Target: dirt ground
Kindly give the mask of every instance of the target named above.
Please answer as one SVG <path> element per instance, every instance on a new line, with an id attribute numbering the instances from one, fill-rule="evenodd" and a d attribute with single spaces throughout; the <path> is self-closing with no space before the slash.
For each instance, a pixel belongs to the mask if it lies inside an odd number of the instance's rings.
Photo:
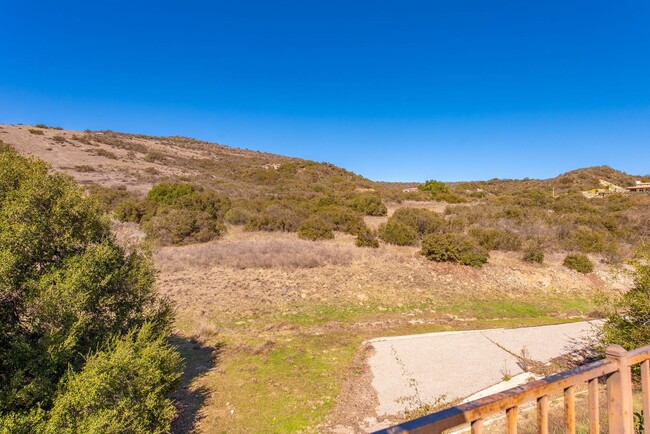
<path id="1" fill-rule="evenodd" d="M 591 307 L 579 304 L 601 290 L 608 291 L 625 288 L 629 283 L 625 274 L 609 267 L 594 256 L 597 270 L 587 276 L 562 267 L 563 254 L 549 254 L 542 266 L 524 263 L 516 253 L 492 252 L 489 263 L 480 269 L 451 264 L 432 263 L 419 255 L 416 248 L 383 245 L 378 249 L 362 249 L 354 246 L 352 237 L 338 233 L 334 240 L 315 242 L 300 240 L 294 234 L 248 232 L 232 227 L 223 239 L 199 245 L 159 248 L 154 257 L 159 273 L 158 290 L 176 302 L 179 327 L 199 337 L 213 332 L 221 336 L 251 336 L 261 343 L 318 338 L 336 339 L 337 335 L 358 341 L 402 330 L 409 332 L 485 327 L 483 320 L 501 327 L 500 319 L 506 325 L 544 324 L 585 317 Z M 341 384 L 334 406 L 313 430 L 338 434 L 364 432 L 373 427 L 400 420 L 385 420 L 376 415 L 377 397 L 371 385 L 372 377 L 367 360 L 373 349 L 361 344 L 350 363 L 344 363 L 334 375 Z M 199 425 L 195 432 L 208 432 L 228 422 L 225 416 L 219 420 L 213 417 Z M 229 356 L 234 360 L 244 354 L 236 347 Z M 204 411 L 210 413 L 213 404 L 208 400 Z M 236 425 L 224 425 L 229 429 L 237 430 Z M 512 323 L 509 318 L 523 318 Z"/>
<path id="2" fill-rule="evenodd" d="M 156 254 L 156 264 L 159 271 L 158 287 L 162 293 L 177 301 L 179 309 L 200 307 L 200 313 L 235 312 L 247 314 L 270 309 L 291 310 L 291 305 L 341 303 L 362 308 L 373 306 L 381 313 L 383 304 L 404 308 L 424 301 L 457 299 L 462 300 L 470 294 L 473 299 L 501 294 L 508 298 L 525 300 L 531 293 L 537 297 L 564 294 L 588 294 L 599 288 L 623 287 L 625 283 L 604 264 L 597 262 L 597 271 L 587 276 L 561 267 L 562 254 L 549 254 L 544 265 L 525 264 L 516 253 L 491 252 L 490 262 L 480 269 L 453 264 L 434 263 L 423 258 L 414 247 L 383 246 L 379 249 L 362 249 L 354 247 L 349 236 L 338 234 L 335 240 L 316 243 L 297 239 L 296 234 L 276 233 L 249 233 L 233 227 L 224 239 L 198 245 L 160 248 Z M 272 260 L 262 263 L 261 250 Z"/>

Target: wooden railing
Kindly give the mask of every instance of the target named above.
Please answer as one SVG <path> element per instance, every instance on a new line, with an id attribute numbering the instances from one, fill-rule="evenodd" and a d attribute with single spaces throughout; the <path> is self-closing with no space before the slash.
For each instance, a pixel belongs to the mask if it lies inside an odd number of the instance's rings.
<path id="1" fill-rule="evenodd" d="M 589 433 L 596 434 L 600 432 L 599 397 L 598 383 L 601 378 L 606 378 L 608 425 L 609 434 L 634 434 L 633 396 L 631 367 L 640 363 L 643 404 L 644 421 L 643 434 L 650 434 L 650 345 L 628 352 L 618 345 L 612 345 L 606 348 L 606 358 L 571 370 L 560 373 L 473 401 L 450 408 L 398 425 L 376 432 L 375 434 L 411 433 L 416 434 L 434 434 L 467 423 L 471 424 L 471 433 L 478 434 L 483 432 L 485 418 L 505 412 L 506 418 L 506 433 L 516 434 L 518 409 L 523 404 L 536 401 L 537 407 L 537 432 L 541 434 L 549 434 L 549 396 L 555 393 L 564 392 L 564 424 L 566 433 L 576 434 L 575 411 L 575 387 L 587 382 L 588 395 Z"/>

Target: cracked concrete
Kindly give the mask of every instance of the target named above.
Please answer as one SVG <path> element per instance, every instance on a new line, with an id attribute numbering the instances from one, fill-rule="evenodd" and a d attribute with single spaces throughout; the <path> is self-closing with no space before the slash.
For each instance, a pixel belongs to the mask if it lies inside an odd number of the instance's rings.
<path id="1" fill-rule="evenodd" d="M 580 348 L 593 333 L 597 323 L 589 322 L 580 322 L 567 324 L 511 329 L 497 329 L 438 333 L 374 339 L 370 342 L 376 351 L 369 361 L 373 376 L 372 384 L 377 393 L 379 404 L 377 408 L 377 416 L 395 415 L 409 408 L 415 408 L 421 403 L 433 403 L 440 398 L 447 401 L 462 399 L 502 382 L 506 378 L 524 373 L 517 363 L 517 356 L 525 346 L 530 358 L 543 362 Z"/>

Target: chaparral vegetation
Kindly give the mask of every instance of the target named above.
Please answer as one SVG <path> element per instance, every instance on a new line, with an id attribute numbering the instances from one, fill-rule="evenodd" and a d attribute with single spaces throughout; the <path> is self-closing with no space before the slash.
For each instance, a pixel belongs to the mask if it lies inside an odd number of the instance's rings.
<path id="1" fill-rule="evenodd" d="M 72 131 L 39 126 L 2 125 L 0 185 L 0 432 L 331 432 L 366 429 L 363 420 L 374 411 L 366 340 L 379 336 L 481 328 L 536 325 L 595 318 L 607 319 L 601 340 L 637 347 L 648 340 L 642 319 L 647 317 L 647 243 L 650 239 L 650 196 L 612 190 L 603 195 L 584 194 L 598 189 L 601 179 L 623 187 L 645 179 L 602 166 L 575 170 L 550 179 L 499 180 L 447 183 L 431 179 L 422 183 L 378 183 L 328 164 L 233 148 L 182 137 L 158 137 L 102 131 Z"/>

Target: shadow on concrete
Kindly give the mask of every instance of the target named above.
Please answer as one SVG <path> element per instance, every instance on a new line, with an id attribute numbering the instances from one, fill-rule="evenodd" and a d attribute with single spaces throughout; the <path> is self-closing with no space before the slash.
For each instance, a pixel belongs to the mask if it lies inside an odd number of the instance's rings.
<path id="1" fill-rule="evenodd" d="M 224 347 L 221 343 L 216 346 L 207 346 L 194 339 L 176 335 L 170 341 L 177 349 L 183 358 L 185 367 L 181 379 L 179 389 L 172 395 L 178 414 L 172 423 L 171 432 L 175 434 L 184 434 L 192 432 L 200 418 L 200 411 L 208 396 L 208 390 L 206 386 L 201 384 L 192 385 L 195 379 L 203 375 L 218 364 L 219 356 Z"/>

